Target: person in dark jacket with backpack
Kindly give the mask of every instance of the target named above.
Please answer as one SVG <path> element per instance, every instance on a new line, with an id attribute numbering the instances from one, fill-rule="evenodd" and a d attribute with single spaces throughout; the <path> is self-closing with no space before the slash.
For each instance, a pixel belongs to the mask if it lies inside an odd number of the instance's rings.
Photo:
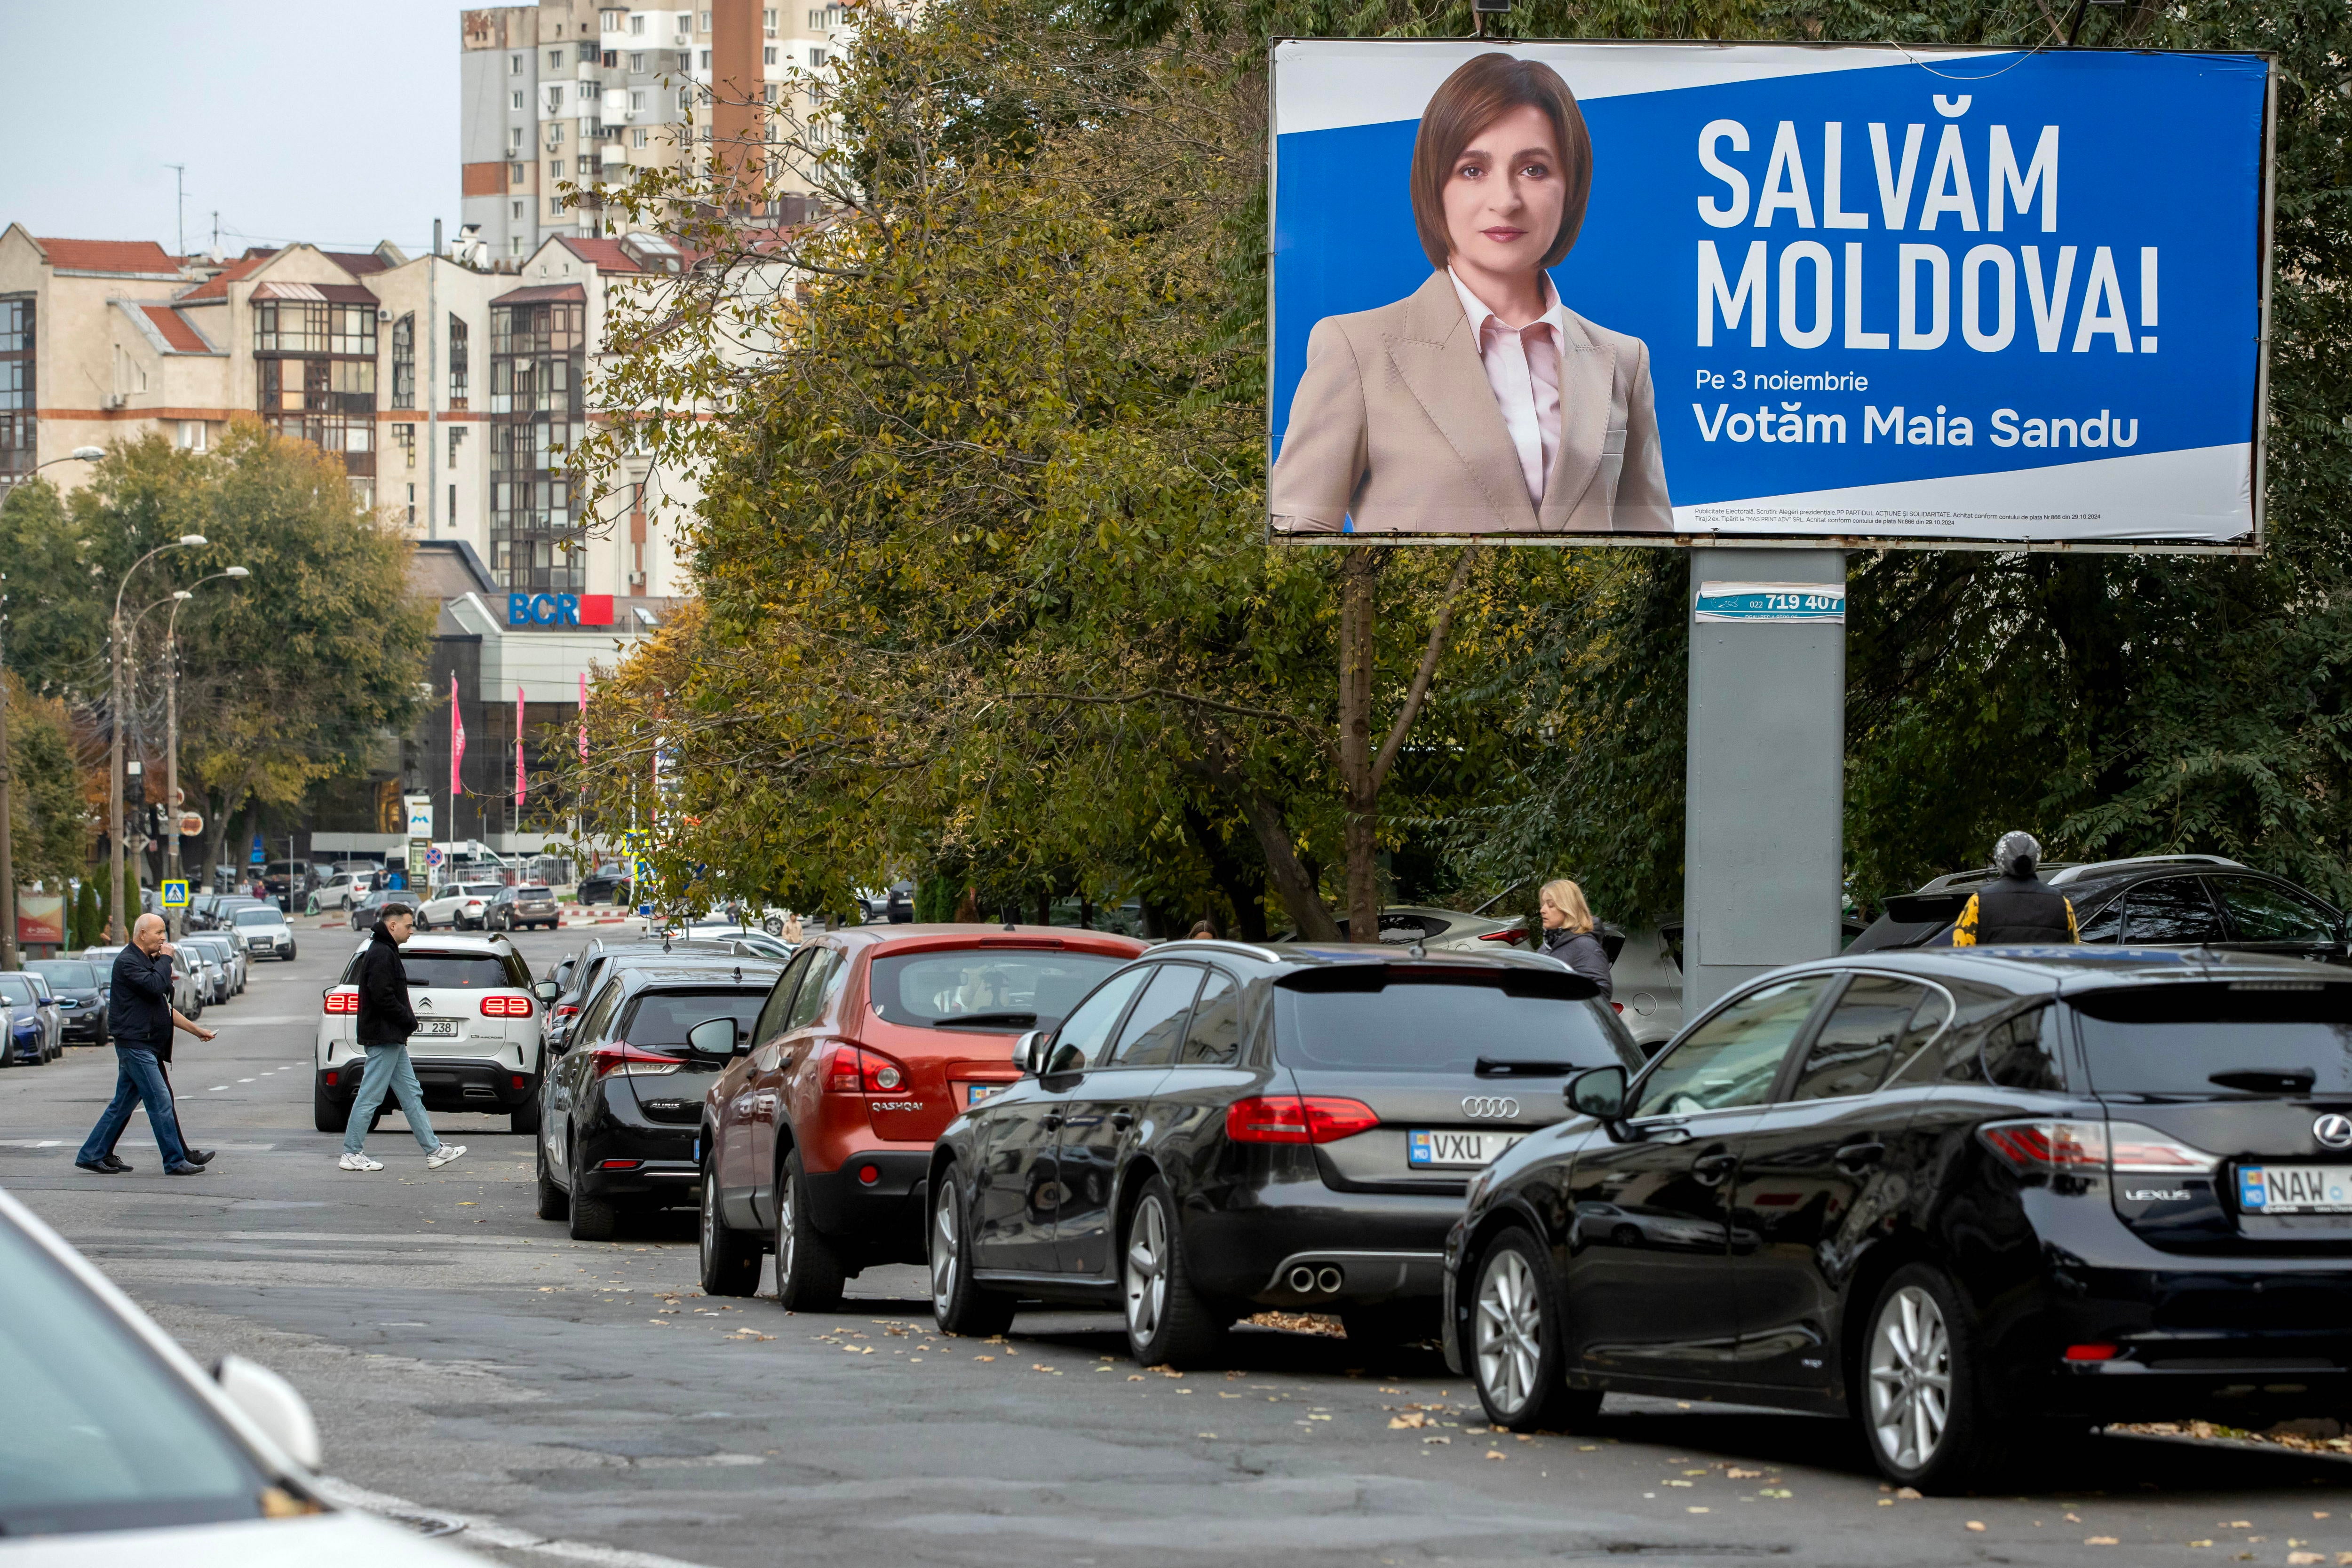
<path id="1" fill-rule="evenodd" d="M 1546 883 L 1539 892 L 1539 915 L 1544 932 L 1539 949 L 1597 984 L 1601 999 L 1609 999 L 1612 992 L 1612 970 L 1607 953 L 1596 931 L 1596 924 L 1579 884 L 1570 880 L 1559 879 Z"/>
<path id="2" fill-rule="evenodd" d="M 355 1037 L 367 1054 L 362 1082 L 350 1112 L 339 1169 L 373 1172 L 384 1167 L 363 1154 L 366 1134 L 387 1091 L 394 1096 L 431 1168 L 437 1168 L 465 1155 L 465 1147 L 441 1143 L 432 1126 L 405 1044 L 417 1026 L 398 948 L 415 933 L 415 912 L 404 904 L 384 904 L 355 975 L 358 1003 Z"/>
<path id="3" fill-rule="evenodd" d="M 2036 839 L 2024 831 L 2005 833 L 1996 845 L 1992 865 L 1998 875 L 1970 896 L 1953 929 L 1952 946 L 1964 946 L 2002 944 L 2063 945 L 2080 943 L 2079 926 L 2070 900 L 2038 879 L 2038 866 L 2042 850 Z"/>

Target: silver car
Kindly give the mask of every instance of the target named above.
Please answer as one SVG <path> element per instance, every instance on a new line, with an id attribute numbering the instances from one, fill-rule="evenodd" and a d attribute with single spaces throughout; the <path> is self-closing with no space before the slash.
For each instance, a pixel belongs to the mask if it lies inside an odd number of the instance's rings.
<path id="1" fill-rule="evenodd" d="M 266 956 L 291 962 L 297 956 L 296 937 L 284 912 L 268 904 L 249 904 L 237 907 L 230 913 L 228 929 L 236 936 L 249 960 Z"/>
<path id="2" fill-rule="evenodd" d="M 178 946 L 199 948 L 223 968 L 226 981 L 225 991 L 216 999 L 224 1001 L 245 989 L 249 977 L 249 965 L 240 943 L 227 933 L 194 933 L 180 939 Z"/>

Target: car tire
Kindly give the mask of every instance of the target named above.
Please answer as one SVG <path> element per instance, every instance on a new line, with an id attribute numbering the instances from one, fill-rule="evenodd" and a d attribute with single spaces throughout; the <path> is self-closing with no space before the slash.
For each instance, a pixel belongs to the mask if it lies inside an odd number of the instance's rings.
<path id="1" fill-rule="evenodd" d="M 1176 1205 L 1164 1179 L 1155 1174 L 1144 1186 L 1122 1227 L 1119 1257 L 1122 1299 L 1131 1354 L 1142 1366 L 1168 1365 L 1181 1370 L 1207 1366 L 1221 1359 L 1226 1345 L 1227 1321 L 1192 1286 Z"/>
<path id="2" fill-rule="evenodd" d="M 431 923 L 420 907 L 415 916 L 415 928 L 419 933 L 428 932 L 432 930 Z"/>
<path id="3" fill-rule="evenodd" d="M 570 1211 L 569 1195 L 553 1182 L 543 1142 L 536 1143 L 535 1176 L 536 1179 L 536 1215 L 541 1220 L 558 1221 L 566 1219 Z"/>
<path id="4" fill-rule="evenodd" d="M 935 1186 L 927 1248 L 935 1318 L 940 1330 L 950 1334 L 982 1338 L 1003 1333 L 1014 1319 L 1016 1303 L 1013 1296 L 981 1287 L 972 1281 L 961 1186 L 954 1165 L 942 1167 Z"/>
<path id="5" fill-rule="evenodd" d="M 762 929 L 772 936 L 782 937 L 784 928 L 784 923 L 781 917 L 771 916 L 762 921 Z"/>
<path id="6" fill-rule="evenodd" d="M 1883 1476 L 1927 1493 L 1943 1495 L 1965 1491 L 1988 1470 L 1993 1451 L 1993 1433 L 1974 1334 L 1963 1301 L 1943 1270 L 1928 1264 L 1912 1264 L 1897 1270 L 1882 1287 L 1860 1349 L 1860 1372 L 1853 1384 L 1862 1438 Z"/>
<path id="7" fill-rule="evenodd" d="M 1549 1262 L 1539 1241 L 1527 1231 L 1514 1228 L 1498 1237 L 1479 1260 L 1470 1294 L 1468 1320 L 1463 1330 L 1463 1354 L 1491 1425 L 1518 1432 L 1577 1429 L 1596 1416 L 1603 1397 L 1601 1390 L 1571 1388 L 1566 1379 L 1566 1342 L 1561 1305 L 1549 1282 Z"/>
<path id="8" fill-rule="evenodd" d="M 1397 1348 L 1439 1338 L 1444 1330 L 1441 1306 L 1434 1301 L 1424 1300 L 1341 1309 L 1339 1314 L 1349 1343 L 1368 1348 Z"/>
<path id="9" fill-rule="evenodd" d="M 282 960 L 289 963 L 296 961 L 298 955 L 298 949 L 290 944 L 282 956 Z"/>
<path id="10" fill-rule="evenodd" d="M 517 1134 L 530 1134 L 538 1133 L 541 1121 L 541 1104 L 535 1086 L 530 1095 L 524 1103 L 514 1107 L 510 1113 L 510 1131 Z"/>
<path id="11" fill-rule="evenodd" d="M 569 1235 L 572 1239 L 596 1241 L 611 1239 L 617 1228 L 618 1209 L 611 1200 L 588 1196 L 582 1191 L 576 1153 L 571 1166 L 572 1181 L 569 1197 Z M 576 1145 L 576 1137 L 566 1141 Z"/>
<path id="12" fill-rule="evenodd" d="M 832 1312 L 840 1308 L 845 1274 L 835 1248 L 818 1232 L 808 1211 L 807 1179 L 797 1150 L 787 1155 L 776 1186 L 777 1220 L 774 1247 L 779 1303 L 787 1311 Z"/>
<path id="13" fill-rule="evenodd" d="M 741 1298 L 757 1294 L 764 1253 L 757 1239 L 729 1227 L 724 1220 L 713 1162 L 706 1158 L 701 1167 L 698 1230 L 700 1285 L 706 1295 Z"/>
<path id="14" fill-rule="evenodd" d="M 351 1108 L 350 1103 L 331 1093 L 314 1076 L 314 1127 L 318 1132 L 338 1134 L 347 1131 Z"/>

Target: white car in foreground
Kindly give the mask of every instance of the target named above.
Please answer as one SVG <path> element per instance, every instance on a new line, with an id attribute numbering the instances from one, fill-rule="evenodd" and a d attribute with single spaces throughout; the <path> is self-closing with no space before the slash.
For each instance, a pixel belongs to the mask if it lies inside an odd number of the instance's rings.
<path id="1" fill-rule="evenodd" d="M 371 1517 L 329 1508 L 313 1472 L 323 1460 L 317 1426 L 301 1396 L 279 1375 L 238 1356 L 226 1356 L 210 1376 L 124 1294 L 30 1211 L 0 1189 L 0 1378 L 8 1418 L 0 1424 L 0 1560 L 13 1568 L 99 1568 L 120 1563 L 171 1564 L 175 1568 L 306 1568 L 327 1562 L 343 1568 L 477 1568 L 480 1560 Z"/>
<path id="2" fill-rule="evenodd" d="M 482 937 L 436 933 L 415 936 L 400 950 L 417 1029 L 406 1044 L 428 1111 L 509 1115 L 515 1133 L 535 1133 L 539 1123 L 542 1006 L 555 995 L 551 983 L 535 984 L 528 966 L 503 934 Z M 322 1133 L 344 1131 L 365 1063 L 365 1051 L 356 1040 L 359 964 L 373 936 L 358 944 L 337 982 L 326 991 L 317 1032 L 314 1071 L 314 1126 Z M 398 1109 L 388 1096 L 384 1110 Z"/>

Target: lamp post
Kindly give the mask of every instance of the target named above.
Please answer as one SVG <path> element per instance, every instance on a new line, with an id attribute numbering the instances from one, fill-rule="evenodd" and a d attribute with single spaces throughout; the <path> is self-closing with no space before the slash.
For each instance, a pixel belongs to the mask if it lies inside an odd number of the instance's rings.
<path id="1" fill-rule="evenodd" d="M 165 663 L 167 695 L 167 768 L 166 809 L 173 815 L 165 836 L 166 880 L 178 879 L 182 873 L 179 823 L 177 819 L 180 811 L 177 758 L 176 676 L 177 673 L 176 618 L 181 607 L 194 596 L 193 589 L 208 581 L 221 579 L 244 580 L 250 575 L 248 569 L 233 565 L 173 594 L 173 604 L 167 620 Z M 179 933 L 182 917 L 175 913 L 167 916 L 175 937 Z"/>
<path id="2" fill-rule="evenodd" d="M 110 883 L 108 903 L 113 912 L 109 929 L 109 942 L 119 946 L 128 944 L 130 919 L 121 908 L 124 862 L 123 736 L 124 634 L 122 621 L 122 597 L 131 577 L 151 559 L 169 549 L 204 547 L 208 542 L 203 535 L 191 533 L 147 551 L 124 573 L 118 589 L 110 623 L 112 660 L 110 805 Z"/>

